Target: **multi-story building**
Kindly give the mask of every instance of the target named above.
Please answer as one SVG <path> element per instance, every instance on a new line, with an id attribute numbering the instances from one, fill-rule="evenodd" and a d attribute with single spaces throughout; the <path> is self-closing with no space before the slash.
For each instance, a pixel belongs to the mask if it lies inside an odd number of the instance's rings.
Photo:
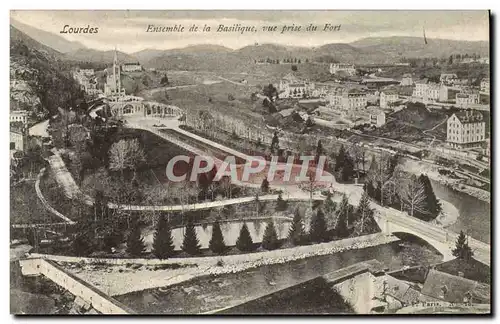
<path id="1" fill-rule="evenodd" d="M 142 71 L 142 66 L 137 62 L 133 62 L 131 63 L 124 63 L 122 66 L 122 71 L 125 72 L 129 72 Z"/>
<path id="2" fill-rule="evenodd" d="M 444 73 L 440 75 L 440 83 L 446 85 L 452 85 L 458 80 L 458 76 L 456 74 L 452 73 Z"/>
<path id="3" fill-rule="evenodd" d="M 480 86 L 481 92 L 488 94 L 490 93 L 490 80 L 489 78 L 485 78 L 481 80 Z"/>
<path id="4" fill-rule="evenodd" d="M 424 80 L 415 83 L 415 88 L 413 92 L 413 96 L 415 97 L 422 98 L 424 102 L 432 102 L 440 100 L 441 85 L 440 84 L 430 83 L 426 80 Z"/>
<path id="5" fill-rule="evenodd" d="M 413 81 L 412 76 L 411 74 L 404 74 L 401 81 L 400 85 L 405 86 L 411 86 L 413 85 Z"/>
<path id="6" fill-rule="evenodd" d="M 351 75 L 355 75 L 356 71 L 356 70 L 355 66 L 351 64 L 339 63 L 331 63 L 329 69 L 329 70 L 331 74 L 335 74 L 339 72 L 343 72 L 348 74 Z"/>
<path id="7" fill-rule="evenodd" d="M 282 98 L 305 98 L 310 97 L 313 93 L 315 87 L 314 83 L 311 83 L 307 81 L 302 81 L 298 79 L 292 74 L 288 74 L 280 80 L 278 87 L 279 97 Z"/>
<path id="8" fill-rule="evenodd" d="M 20 122 L 24 124 L 27 124 L 28 120 L 28 112 L 24 110 L 16 110 L 10 112 L 10 117 L 9 115 L 10 122 Z"/>
<path id="9" fill-rule="evenodd" d="M 355 90 L 349 90 L 345 89 L 337 88 L 327 94 L 326 98 L 328 101 L 330 107 L 339 109 L 347 111 L 349 113 L 366 108 L 368 102 L 366 93 Z"/>
<path id="10" fill-rule="evenodd" d="M 377 112 L 374 112 L 370 113 L 370 124 L 374 125 L 378 127 L 385 125 L 386 121 L 386 116 L 385 112 L 381 111 Z"/>
<path id="11" fill-rule="evenodd" d="M 399 96 L 397 92 L 394 90 L 385 90 L 380 93 L 380 107 L 386 109 L 390 107 L 392 103 L 396 102 L 399 100 Z"/>
<path id="12" fill-rule="evenodd" d="M 461 108 L 466 108 L 471 105 L 479 104 L 479 95 L 478 93 L 470 92 L 462 92 L 456 94 L 456 105 L 460 107 Z"/>
<path id="13" fill-rule="evenodd" d="M 466 110 L 454 114 L 447 120 L 447 141 L 452 147 L 459 148 L 465 148 L 479 146 L 485 141 L 486 137 L 485 121 L 481 112 L 472 110 Z"/>
<path id="14" fill-rule="evenodd" d="M 84 75 L 87 76 L 93 76 L 95 73 L 94 69 L 79 69 L 79 72 Z"/>

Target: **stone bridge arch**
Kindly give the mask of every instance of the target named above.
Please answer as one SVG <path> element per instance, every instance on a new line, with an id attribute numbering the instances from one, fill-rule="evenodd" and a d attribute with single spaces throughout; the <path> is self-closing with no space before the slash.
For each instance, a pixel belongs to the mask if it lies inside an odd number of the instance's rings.
<path id="1" fill-rule="evenodd" d="M 448 236 L 445 232 L 442 237 L 433 237 L 422 232 L 414 229 L 410 226 L 402 226 L 393 222 L 387 218 L 376 215 L 375 219 L 380 228 L 383 233 L 392 234 L 400 233 L 413 235 L 424 241 L 431 246 L 436 250 L 443 255 L 443 261 L 448 261 L 454 259 L 451 251 L 454 244 L 453 239 L 448 237 Z"/>

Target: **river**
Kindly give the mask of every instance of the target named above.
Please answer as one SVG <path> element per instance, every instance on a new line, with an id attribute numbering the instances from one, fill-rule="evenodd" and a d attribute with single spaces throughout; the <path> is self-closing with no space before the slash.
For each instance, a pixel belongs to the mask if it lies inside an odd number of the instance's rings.
<path id="1" fill-rule="evenodd" d="M 142 314 L 193 314 L 205 312 L 239 304 L 305 281 L 364 260 L 376 259 L 383 263 L 390 269 L 399 269 L 403 266 L 408 265 L 427 264 L 436 263 L 442 260 L 442 256 L 414 237 L 408 237 L 403 240 L 404 246 L 397 242 L 362 249 L 346 251 L 330 255 L 312 257 L 287 263 L 264 266 L 238 273 L 202 277 L 166 288 L 158 288 L 129 293 L 114 297 Z"/>
<path id="2" fill-rule="evenodd" d="M 459 211 L 459 216 L 456 222 L 448 227 L 447 228 L 457 233 L 462 230 L 469 233 L 469 235 L 476 239 L 489 244 L 491 239 L 491 208 L 490 204 L 465 193 L 457 191 L 436 181 L 431 180 L 432 185 L 436 196 L 449 202 L 455 206 Z"/>

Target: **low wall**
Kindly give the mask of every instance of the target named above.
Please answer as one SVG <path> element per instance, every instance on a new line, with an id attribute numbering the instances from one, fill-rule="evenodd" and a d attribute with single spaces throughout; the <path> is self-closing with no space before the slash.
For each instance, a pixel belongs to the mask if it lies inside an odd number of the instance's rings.
<path id="1" fill-rule="evenodd" d="M 134 314 L 135 312 L 123 304 L 94 287 L 66 271 L 53 262 L 48 260 L 40 259 L 29 259 L 25 260 L 19 260 L 23 275 L 43 275 L 76 296 L 81 298 L 102 314 L 120 315 L 127 314 Z"/>
<path id="2" fill-rule="evenodd" d="M 267 251 L 224 256 L 190 257 L 183 258 L 159 259 L 131 258 L 124 259 L 80 257 L 33 253 L 28 255 L 29 258 L 41 258 L 58 262 L 93 264 L 122 265 L 132 264 L 151 265 L 181 264 L 183 265 L 201 265 L 214 266 L 220 261 L 227 265 L 259 261 L 274 263 L 281 263 L 313 256 L 330 254 L 353 249 L 357 249 L 394 242 L 399 240 L 397 237 L 380 233 L 372 234 L 324 243 Z"/>

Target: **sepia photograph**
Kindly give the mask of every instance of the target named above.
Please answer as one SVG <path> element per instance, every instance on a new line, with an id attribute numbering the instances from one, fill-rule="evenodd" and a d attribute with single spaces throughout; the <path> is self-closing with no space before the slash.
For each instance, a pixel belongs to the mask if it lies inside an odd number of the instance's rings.
<path id="1" fill-rule="evenodd" d="M 16 315 L 392 315 L 492 315 L 491 216 L 490 10 L 10 10 L 9 166 L 10 176 L 10 313 Z"/>

